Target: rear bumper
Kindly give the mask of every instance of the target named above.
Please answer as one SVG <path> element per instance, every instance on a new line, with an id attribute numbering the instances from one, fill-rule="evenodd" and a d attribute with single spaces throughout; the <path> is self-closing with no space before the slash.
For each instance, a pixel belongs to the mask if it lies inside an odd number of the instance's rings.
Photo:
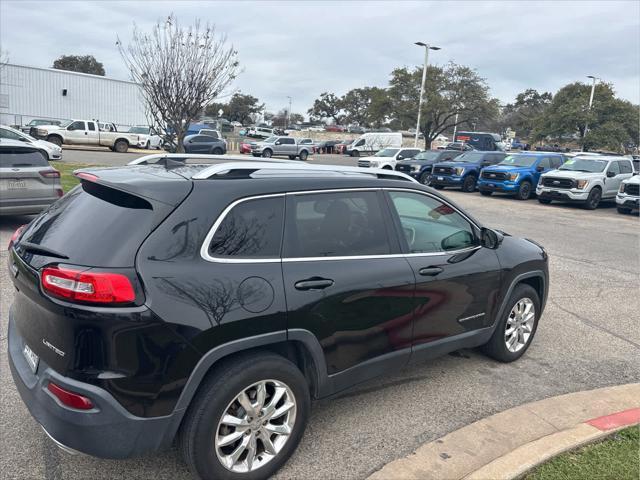
<path id="1" fill-rule="evenodd" d="M 41 212 L 57 201 L 60 197 L 50 197 L 52 198 L 33 199 L 29 199 L 21 201 L 17 200 L 0 200 L 0 215 L 22 215 L 37 214 Z"/>
<path id="2" fill-rule="evenodd" d="M 182 416 L 176 412 L 169 416 L 147 418 L 132 416 L 106 391 L 98 387 L 62 376 L 49 367 L 41 359 L 36 374 L 32 373 L 23 354 L 24 342 L 15 326 L 12 309 L 9 314 L 8 341 L 9 363 L 14 382 L 23 401 L 32 415 L 50 437 L 63 448 L 103 458 L 126 458 L 169 447 Z M 64 406 L 47 390 L 48 382 L 53 382 L 61 387 L 90 398 L 95 407 L 90 410 L 77 410 Z"/>
<path id="3" fill-rule="evenodd" d="M 536 189 L 536 195 L 540 198 L 545 199 L 567 201 L 586 202 L 589 195 L 589 191 L 577 191 L 565 189 L 555 189 L 546 187 L 542 187 L 539 185 Z"/>
<path id="4" fill-rule="evenodd" d="M 478 190 L 483 191 L 499 192 L 510 193 L 514 193 L 518 191 L 519 186 L 516 182 L 494 181 L 489 181 L 480 179 L 477 184 Z"/>

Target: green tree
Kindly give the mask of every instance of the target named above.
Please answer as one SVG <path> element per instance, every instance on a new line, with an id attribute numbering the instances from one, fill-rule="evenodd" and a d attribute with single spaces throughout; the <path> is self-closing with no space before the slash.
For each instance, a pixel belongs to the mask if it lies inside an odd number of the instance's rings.
<path id="1" fill-rule="evenodd" d="M 528 89 L 517 95 L 514 103 L 506 105 L 502 112 L 501 124 L 515 131 L 517 136 L 523 138 L 530 138 L 539 120 L 551 103 L 553 97 L 551 93 L 547 92 L 540 93 L 534 89 Z"/>
<path id="2" fill-rule="evenodd" d="M 323 92 L 318 99 L 315 100 L 313 106 L 308 111 L 309 116 L 316 119 L 332 119 L 338 125 L 341 123 L 344 117 L 341 113 L 342 107 L 341 99 L 334 94 L 327 92 Z"/>
<path id="3" fill-rule="evenodd" d="M 213 103 L 207 106 L 205 110 L 205 115 L 217 117 L 220 109 L 224 110 L 222 116 L 231 121 L 237 121 L 245 125 L 247 125 L 254 121 L 263 110 L 266 105 L 259 103 L 259 99 L 254 96 L 238 92 L 233 94 L 228 103 Z"/>
<path id="4" fill-rule="evenodd" d="M 444 66 L 428 66 L 424 99 L 422 107 L 420 130 L 425 136 L 425 148 L 430 148 L 431 142 L 440 135 L 457 125 L 471 127 L 482 119 L 485 123 L 498 116 L 498 102 L 490 98 L 487 83 L 473 70 L 465 66 L 450 63 Z M 392 73 L 387 92 L 392 102 L 391 116 L 399 129 L 416 128 L 422 67 L 411 69 L 405 68 L 396 68 Z"/>
<path id="5" fill-rule="evenodd" d="M 62 55 L 53 62 L 53 68 L 55 69 L 78 72 L 97 75 L 101 76 L 105 76 L 105 72 L 103 64 L 99 62 L 91 55 L 80 56 L 78 55 Z"/>
<path id="6" fill-rule="evenodd" d="M 602 83 L 596 85 L 592 109 L 588 107 L 591 85 L 576 82 L 566 85 L 555 94 L 551 103 L 543 116 L 539 117 L 535 127 L 535 136 L 539 138 L 550 137 L 561 140 L 566 139 L 576 139 L 585 150 L 603 148 L 621 151 L 624 145 L 636 142 L 638 137 L 639 115 L 638 106 L 624 100 L 616 98 L 614 90 L 610 84 Z M 585 137 L 585 129 L 588 124 L 588 130 Z"/>
<path id="7" fill-rule="evenodd" d="M 344 122 L 351 124 L 355 123 L 361 126 L 379 126 L 385 123 L 390 107 L 390 100 L 384 89 L 377 87 L 364 87 L 350 90 L 339 100 L 344 114 Z"/>

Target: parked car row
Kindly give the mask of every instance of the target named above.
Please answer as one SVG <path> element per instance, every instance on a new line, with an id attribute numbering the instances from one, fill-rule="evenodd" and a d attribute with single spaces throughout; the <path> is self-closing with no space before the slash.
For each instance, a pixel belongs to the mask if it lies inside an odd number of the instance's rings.
<path id="1" fill-rule="evenodd" d="M 48 161 L 61 160 L 62 158 L 62 148 L 56 144 L 42 140 L 37 139 L 24 132 L 5 125 L 0 125 L 0 139 L 17 141 L 37 148 L 41 155 Z"/>
<path id="2" fill-rule="evenodd" d="M 596 155 L 570 156 L 553 152 L 527 152 L 512 154 L 501 152 L 464 152 L 442 150 L 422 152 L 407 160 L 396 162 L 394 168 L 410 175 L 424 184 L 440 189 L 455 187 L 465 192 L 479 191 L 484 197 L 497 193 L 508 194 L 520 200 L 527 200 L 535 194 L 540 203 L 549 204 L 553 201 L 581 203 L 587 209 L 596 209 L 601 201 L 615 199 L 620 213 L 628 213 L 638 208 L 638 194 L 639 176 L 635 175 L 632 160 L 626 157 Z M 374 165 L 359 162 L 359 166 L 365 167 Z"/>

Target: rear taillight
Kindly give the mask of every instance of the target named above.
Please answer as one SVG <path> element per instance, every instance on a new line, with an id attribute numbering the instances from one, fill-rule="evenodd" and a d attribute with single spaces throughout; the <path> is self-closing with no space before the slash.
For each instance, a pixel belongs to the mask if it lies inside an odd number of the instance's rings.
<path id="1" fill-rule="evenodd" d="M 82 271 L 58 267 L 47 267 L 42 270 L 41 279 L 42 288 L 51 295 L 65 299 L 74 301 L 105 304 L 122 303 L 132 303 L 136 297 L 132 283 L 127 276 L 118 273 Z"/>
<path id="2" fill-rule="evenodd" d="M 47 170 L 39 172 L 42 177 L 47 178 L 60 178 L 60 172 L 54 169 L 50 170 Z"/>
<path id="3" fill-rule="evenodd" d="M 74 175 L 79 178 L 85 180 L 93 182 L 97 181 L 99 177 L 96 175 L 88 173 L 82 172 L 74 172 Z"/>
<path id="4" fill-rule="evenodd" d="M 24 224 L 26 225 L 22 225 L 16 229 L 16 230 L 12 235 L 7 248 L 9 251 L 20 236 L 26 227 L 28 225 Z"/>
<path id="5" fill-rule="evenodd" d="M 89 410 L 94 407 L 92 401 L 88 398 L 76 393 L 67 390 L 52 382 L 49 382 L 47 386 L 48 391 L 61 401 L 60 402 L 69 407 L 82 410 Z"/>

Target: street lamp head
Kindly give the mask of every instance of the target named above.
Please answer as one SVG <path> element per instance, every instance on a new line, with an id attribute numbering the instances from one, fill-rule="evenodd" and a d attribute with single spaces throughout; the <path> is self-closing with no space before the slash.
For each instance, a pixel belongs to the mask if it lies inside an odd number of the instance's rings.
<path id="1" fill-rule="evenodd" d="M 432 50 L 440 50 L 441 48 L 442 47 L 433 46 L 428 47 Z"/>
<path id="2" fill-rule="evenodd" d="M 428 45 L 422 42 L 415 42 L 415 45 L 426 47 Z"/>

